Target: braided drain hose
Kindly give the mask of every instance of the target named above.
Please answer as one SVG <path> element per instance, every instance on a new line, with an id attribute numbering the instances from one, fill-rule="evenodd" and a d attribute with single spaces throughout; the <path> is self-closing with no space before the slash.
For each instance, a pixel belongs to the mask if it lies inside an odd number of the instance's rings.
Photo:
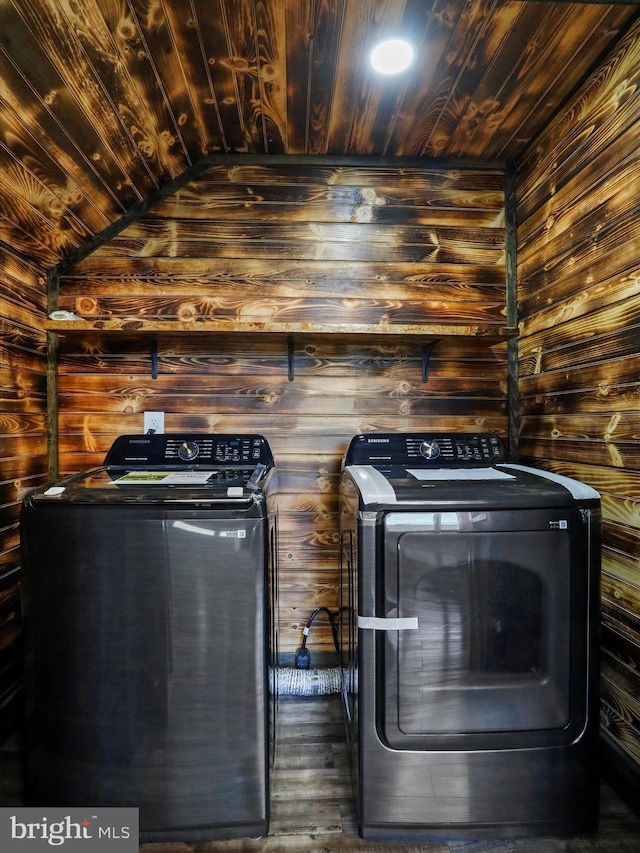
<path id="1" fill-rule="evenodd" d="M 279 695 L 302 696 L 310 696 L 340 693 L 341 687 L 341 668 L 309 669 L 303 669 L 287 667 L 277 667 L 276 672 L 277 687 Z"/>

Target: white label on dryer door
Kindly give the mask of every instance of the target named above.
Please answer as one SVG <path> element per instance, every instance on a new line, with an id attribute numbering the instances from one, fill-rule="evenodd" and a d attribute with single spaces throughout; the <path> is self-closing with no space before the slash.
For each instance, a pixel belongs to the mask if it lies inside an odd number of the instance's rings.
<path id="1" fill-rule="evenodd" d="M 387 618 L 383 617 L 368 617 L 357 615 L 357 622 L 358 628 L 387 631 L 408 630 L 418 630 L 418 621 L 417 617 L 403 617 L 405 618 L 391 617 Z"/>

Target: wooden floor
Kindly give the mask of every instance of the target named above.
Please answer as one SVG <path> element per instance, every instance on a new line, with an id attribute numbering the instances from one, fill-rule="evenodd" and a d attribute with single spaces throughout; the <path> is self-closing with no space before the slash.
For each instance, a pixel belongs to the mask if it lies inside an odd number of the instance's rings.
<path id="1" fill-rule="evenodd" d="M 350 851 L 373 853 L 530 853 L 636 853 L 640 850 L 640 820 L 631 813 L 606 784 L 602 785 L 600 830 L 596 836 L 571 839 L 530 839 L 503 841 L 372 842 L 361 839 L 357 836 L 339 696 L 332 695 L 309 698 L 286 698 L 280 701 L 278 724 L 278 749 L 272 789 L 272 809 L 270 831 L 267 839 L 187 844 L 146 844 L 140 848 L 143 853 L 286 853 L 343 853 Z M 21 805 L 20 742 L 15 737 L 0 752 L 0 806 Z"/>

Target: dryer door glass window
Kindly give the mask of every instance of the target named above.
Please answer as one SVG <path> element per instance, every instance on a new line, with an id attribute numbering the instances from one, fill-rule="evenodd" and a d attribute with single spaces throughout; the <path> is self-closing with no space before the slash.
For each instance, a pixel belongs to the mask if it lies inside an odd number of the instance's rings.
<path id="1" fill-rule="evenodd" d="M 414 629 L 386 632 L 384 652 L 386 716 L 403 735 L 451 734 L 558 729 L 568 725 L 570 709 L 570 536 L 567 531 L 483 531 L 475 529 L 467 513 L 421 513 L 433 517 L 433 529 L 411 530 L 393 529 L 393 515 L 388 516 L 385 582 L 385 615 L 414 618 Z"/>

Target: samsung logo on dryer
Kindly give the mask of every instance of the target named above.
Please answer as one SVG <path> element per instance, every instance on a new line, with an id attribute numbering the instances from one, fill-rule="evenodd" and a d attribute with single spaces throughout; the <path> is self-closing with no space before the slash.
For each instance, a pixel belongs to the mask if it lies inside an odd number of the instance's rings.
<path id="1" fill-rule="evenodd" d="M 368 438 L 366 443 L 389 443 L 391 439 L 387 438 Z"/>

